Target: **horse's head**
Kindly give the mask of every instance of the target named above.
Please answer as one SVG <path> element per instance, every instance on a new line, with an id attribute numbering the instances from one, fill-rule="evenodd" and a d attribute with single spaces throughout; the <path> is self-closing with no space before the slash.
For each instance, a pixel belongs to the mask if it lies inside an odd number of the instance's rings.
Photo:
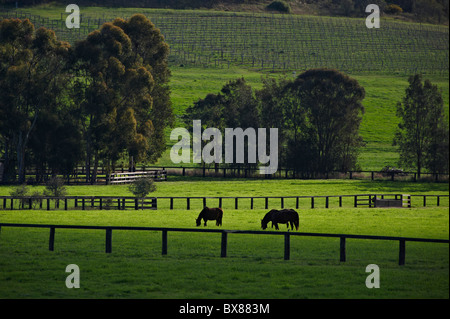
<path id="1" fill-rule="evenodd" d="M 261 221 L 261 227 L 263 230 L 267 229 L 267 226 L 268 222 L 272 220 L 272 215 L 275 210 L 272 210 L 268 212 Z"/>
<path id="2" fill-rule="evenodd" d="M 201 218 L 197 218 L 195 219 L 196 221 L 196 226 L 200 226 L 201 224 Z"/>
<path id="3" fill-rule="evenodd" d="M 268 222 L 263 220 L 262 218 L 261 223 L 261 227 L 263 230 L 267 229 L 267 226 Z"/>

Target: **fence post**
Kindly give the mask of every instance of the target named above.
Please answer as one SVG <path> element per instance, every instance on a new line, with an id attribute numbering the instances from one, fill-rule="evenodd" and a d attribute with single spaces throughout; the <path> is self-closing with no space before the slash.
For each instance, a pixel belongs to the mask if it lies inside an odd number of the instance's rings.
<path id="1" fill-rule="evenodd" d="M 191 198 L 187 197 L 187 210 L 190 210 L 190 199 Z"/>
<path id="2" fill-rule="evenodd" d="M 171 197 L 170 200 L 170 210 L 173 210 L 173 197 Z"/>
<path id="3" fill-rule="evenodd" d="M 55 227 L 50 227 L 49 244 L 49 251 L 54 251 L 54 241 L 55 231 Z"/>
<path id="4" fill-rule="evenodd" d="M 236 197 L 235 200 L 235 209 L 238 209 L 238 197 Z"/>
<path id="5" fill-rule="evenodd" d="M 265 209 L 268 209 L 268 197 L 266 197 L 265 200 Z"/>
<path id="6" fill-rule="evenodd" d="M 405 263 L 405 252 L 406 254 L 405 247 L 405 241 L 404 239 L 400 239 L 399 242 L 399 265 L 404 265 Z"/>
<path id="7" fill-rule="evenodd" d="M 253 211 L 254 207 L 254 200 L 252 196 L 251 198 L 251 208 Z"/>
<path id="8" fill-rule="evenodd" d="M 162 255 L 167 255 L 167 230 L 162 230 Z"/>
<path id="9" fill-rule="evenodd" d="M 221 243 L 221 257 L 225 258 L 227 255 L 227 232 L 225 231 L 222 232 Z"/>
<path id="10" fill-rule="evenodd" d="M 281 201 L 281 207 L 283 210 L 284 206 L 284 198 L 282 197 L 280 197 Z"/>
<path id="11" fill-rule="evenodd" d="M 208 206 L 206 204 L 206 197 L 203 197 L 203 207 L 204 207 Z"/>
<path id="12" fill-rule="evenodd" d="M 325 204 L 326 207 L 324 208 L 329 208 L 329 198 L 327 195 L 326 200 L 326 206 Z"/>
<path id="13" fill-rule="evenodd" d="M 296 209 L 300 208 L 299 207 L 299 197 L 296 197 Z"/>
<path id="14" fill-rule="evenodd" d="M 106 228 L 106 235 L 105 252 L 107 253 L 111 253 L 112 249 L 112 229 L 110 228 Z"/>
<path id="15" fill-rule="evenodd" d="M 289 260 L 290 258 L 290 236 L 287 232 L 284 236 L 285 237 L 284 246 L 284 260 Z"/>
<path id="16" fill-rule="evenodd" d="M 339 196 L 339 207 L 342 207 L 342 196 Z"/>
<path id="17" fill-rule="evenodd" d="M 340 262 L 345 262 L 346 260 L 346 238 L 344 237 L 340 237 Z"/>
<path id="18" fill-rule="evenodd" d="M 219 208 L 222 208 L 222 197 L 220 197 L 219 200 Z"/>
<path id="19" fill-rule="evenodd" d="M 357 195 L 355 195 L 354 198 L 354 206 L 356 209 L 357 205 Z"/>
<path id="20" fill-rule="evenodd" d="M 311 200 L 311 208 L 314 208 L 314 198 L 312 195 Z"/>

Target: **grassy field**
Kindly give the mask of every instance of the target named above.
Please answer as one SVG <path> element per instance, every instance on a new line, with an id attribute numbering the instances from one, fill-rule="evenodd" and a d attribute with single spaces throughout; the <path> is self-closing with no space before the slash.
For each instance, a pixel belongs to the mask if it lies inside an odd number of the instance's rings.
<path id="1" fill-rule="evenodd" d="M 283 236 L 228 234 L 228 258 L 220 258 L 220 234 L 168 233 L 168 255 L 161 256 L 161 232 L 113 231 L 112 254 L 105 254 L 105 232 L 95 230 L 56 230 L 54 252 L 48 251 L 48 229 L 28 229 L 3 227 L 0 232 L 0 298 L 234 298 L 291 299 L 326 298 L 449 298 L 449 244 L 406 243 L 406 266 L 398 266 L 398 242 L 347 239 L 347 262 L 339 262 L 339 239 L 291 237 L 291 260 L 283 261 Z M 362 170 L 378 170 L 387 165 L 397 165 L 398 156 L 391 142 L 398 122 L 394 106 L 404 95 L 409 75 L 420 72 L 442 89 L 447 115 L 449 108 L 448 57 L 448 27 L 383 21 L 381 30 L 368 30 L 361 19 L 194 11 L 82 8 L 82 28 L 75 32 L 64 27 L 64 8 L 51 5 L 24 9 L 36 25 L 53 26 L 59 37 L 73 42 L 116 16 L 127 17 L 139 11 L 145 12 L 162 31 L 171 46 L 171 96 L 178 127 L 186 108 L 209 93 L 217 93 L 227 81 L 242 77 L 255 89 L 261 88 L 261 76 L 291 76 L 311 67 L 334 67 L 357 79 L 366 90 L 365 111 L 360 132 L 367 144 L 360 154 L 359 163 Z M 307 199 L 300 202 L 300 231 L 307 232 L 438 238 L 449 239 L 449 199 L 443 197 L 440 208 L 433 203 L 423 208 L 420 199 L 413 198 L 413 209 L 353 208 L 351 197 L 345 200 L 341 209 L 333 199 L 328 210 L 320 200 L 312 210 Z M 169 181 L 157 183 L 158 189 L 153 195 L 158 197 L 179 196 L 213 197 L 345 195 L 375 193 L 430 194 L 449 194 L 449 184 L 438 183 L 343 180 L 260 180 L 169 177 Z M 168 200 L 160 200 L 157 211 L 39 210 L 0 210 L 0 223 L 18 223 L 195 228 L 195 220 L 202 205 L 201 199 L 191 202 L 191 210 L 187 210 L 185 201 L 176 199 L 174 210 L 169 210 Z M 222 229 L 239 230 L 260 230 L 260 221 L 266 212 L 261 201 L 255 201 L 255 209 L 250 209 L 249 202 L 242 200 L 238 210 L 233 209 L 234 199 L 223 201 L 225 211 Z M 131 195 L 125 185 L 103 186 L 68 186 L 68 195 Z M 80 268 L 80 289 L 68 289 L 65 285 L 67 264 L 77 264 Z M 377 264 L 380 268 L 380 289 L 368 289 L 365 284 L 367 264 Z M 168 151 L 156 164 L 172 166 Z M 13 187 L 0 185 L 0 195 L 9 195 Z M 33 186 L 29 192 L 42 192 L 44 186 Z M 270 208 L 279 208 L 279 201 L 270 201 Z M 210 199 L 208 205 L 217 207 L 217 200 Z M 286 200 L 285 207 L 293 207 L 293 200 Z M 214 223 L 209 222 L 207 229 L 217 229 Z"/>
<path id="2" fill-rule="evenodd" d="M 113 250 L 111 254 L 104 254 L 104 231 L 88 230 L 57 230 L 55 237 L 55 252 L 48 252 L 48 230 L 11 228 L 3 227 L 0 234 L 0 298 L 259 298 L 448 298 L 448 270 L 449 252 L 447 244 L 407 243 L 406 266 L 398 266 L 398 243 L 385 241 L 347 240 L 347 262 L 339 263 L 339 239 L 291 237 L 291 261 L 283 261 L 283 237 L 229 234 L 227 258 L 220 258 L 220 234 L 168 233 L 168 256 L 161 256 L 161 234 L 157 232 L 113 231 Z M 443 207 L 399 209 L 337 208 L 299 209 L 300 231 L 307 232 L 356 234 L 436 238 L 448 238 L 449 218 L 447 202 Z M 362 181 L 273 181 L 214 180 L 201 181 L 191 179 L 159 183 L 156 196 L 246 196 L 292 194 L 348 194 L 362 192 L 389 192 L 394 189 L 412 193 L 433 193 L 448 194 L 448 184 L 418 183 L 370 183 Z M 164 208 L 153 211 L 7 211 L 0 211 L 0 222 L 51 224 L 137 226 L 195 228 L 195 222 L 200 206 L 188 211 L 184 207 Z M 251 210 L 242 206 L 238 210 L 224 208 L 223 229 L 260 230 L 260 221 L 266 211 L 260 208 Z M 125 186 L 68 187 L 69 195 L 129 195 Z M 73 262 L 80 267 L 80 289 L 66 289 L 65 284 L 65 267 Z M 365 267 L 372 262 L 380 267 L 381 289 L 367 289 Z M 11 187 L 0 187 L 0 194 L 8 194 Z M 211 221 L 206 228 L 217 229 Z"/>

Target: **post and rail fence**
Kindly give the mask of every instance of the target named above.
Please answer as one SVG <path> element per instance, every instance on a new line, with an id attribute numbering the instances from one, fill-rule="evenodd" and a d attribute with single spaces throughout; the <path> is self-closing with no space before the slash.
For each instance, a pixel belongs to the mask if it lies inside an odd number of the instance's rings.
<path id="1" fill-rule="evenodd" d="M 146 209 L 155 210 L 159 208 L 166 209 L 183 209 L 190 210 L 208 206 L 239 210 L 243 208 L 248 209 L 290 208 L 301 209 L 312 208 L 361 207 L 375 208 L 386 207 L 400 207 L 409 208 L 413 207 L 448 206 L 449 195 L 415 194 L 358 194 L 356 195 L 331 195 L 309 196 L 246 196 L 236 197 L 218 196 L 214 197 L 200 196 L 196 197 L 172 196 L 138 198 L 129 196 L 69 196 L 59 197 L 37 196 L 0 196 L 0 209 L 5 210 L 33 209 L 44 210 L 107 210 Z"/>
<path id="2" fill-rule="evenodd" d="M 344 172 L 334 171 L 322 173 L 314 172 L 305 172 L 290 168 L 279 168 L 276 173 L 269 175 L 265 174 L 261 175 L 257 167 L 235 166 L 163 166 L 159 167 L 155 166 L 138 165 L 138 166 L 125 168 L 124 166 L 117 168 L 112 172 L 108 172 L 103 166 L 99 166 L 96 172 L 92 169 L 88 172 L 84 166 L 77 167 L 69 174 L 61 175 L 67 184 L 72 185 L 100 184 L 121 183 L 129 183 L 134 181 L 134 179 L 143 176 L 147 176 L 152 178 L 156 181 L 166 181 L 168 175 L 173 176 L 182 176 L 224 178 L 265 179 L 343 179 L 360 180 L 383 181 L 408 181 L 449 182 L 449 173 L 421 173 L 420 175 L 416 172 L 390 171 L 352 171 Z M 26 178 L 27 184 L 44 184 L 54 173 L 49 169 L 40 170 L 33 168 L 28 168 L 26 172 Z M 2 180 L 0 175 L 0 183 L 7 183 L 4 179 Z"/>
<path id="3" fill-rule="evenodd" d="M 105 253 L 112 253 L 112 236 L 113 230 L 144 231 L 157 231 L 162 233 L 162 255 L 168 255 L 168 232 L 175 232 L 212 233 L 221 233 L 221 238 L 220 257 L 224 258 L 227 257 L 228 245 L 228 234 L 235 234 L 269 235 L 280 236 L 284 236 L 284 260 L 290 260 L 291 247 L 290 242 L 291 236 L 316 237 L 335 238 L 339 238 L 339 258 L 340 262 L 347 262 L 346 249 L 347 239 L 385 240 L 394 241 L 399 241 L 399 254 L 398 263 L 400 266 L 405 264 L 406 258 L 406 241 L 415 242 L 440 243 L 449 244 L 449 239 L 414 238 L 408 237 L 385 236 L 342 234 L 320 233 L 294 232 L 257 231 L 243 230 L 230 230 L 208 229 L 176 228 L 154 227 L 109 226 L 68 225 L 61 225 L 27 224 L 5 223 L 0 223 L 0 234 L 3 227 L 28 228 L 49 228 L 49 250 L 54 252 L 55 246 L 55 233 L 56 229 L 78 229 L 105 230 Z"/>

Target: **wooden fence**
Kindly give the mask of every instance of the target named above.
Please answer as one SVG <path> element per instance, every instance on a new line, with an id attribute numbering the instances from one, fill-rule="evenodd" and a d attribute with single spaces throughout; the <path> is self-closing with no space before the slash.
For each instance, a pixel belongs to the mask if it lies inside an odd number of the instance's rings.
<path id="1" fill-rule="evenodd" d="M 119 172 L 111 173 L 109 177 L 109 184 L 128 183 L 132 183 L 137 179 L 142 177 L 151 178 L 156 181 L 163 181 L 167 180 L 167 173 L 165 169 L 160 170 L 151 170 L 132 172 Z"/>
<path id="2" fill-rule="evenodd" d="M 378 207 L 420 207 L 449 205 L 448 200 L 450 195 L 433 195 L 381 194 L 360 194 L 356 195 L 306 196 L 278 196 L 240 197 L 148 197 L 140 199 L 133 197 L 119 196 L 67 196 L 63 197 L 5 196 L 0 196 L 0 209 L 6 210 L 21 209 L 68 210 L 77 209 L 81 210 L 94 209 L 106 210 L 113 209 L 123 210 L 128 209 L 156 209 L 160 207 L 172 210 L 175 209 L 175 203 L 184 202 L 182 208 L 189 210 L 207 206 L 224 208 L 225 201 L 233 203 L 228 208 L 240 209 L 243 205 L 248 209 L 256 209 L 283 208 L 287 207 L 298 209 L 312 208 L 351 207 L 367 207 L 371 208 Z M 398 202 L 397 205 L 376 205 L 379 199 Z M 412 200 L 417 197 L 418 202 Z M 447 200 L 442 202 L 442 198 Z"/>
<path id="3" fill-rule="evenodd" d="M 325 173 L 303 172 L 287 168 L 279 168 L 275 174 L 269 175 L 261 175 L 258 168 L 252 168 L 241 166 L 194 167 L 172 166 L 157 167 L 141 165 L 132 169 L 121 166 L 108 176 L 106 169 L 99 165 L 94 184 L 108 184 L 113 176 L 115 181 L 126 180 L 125 176 L 134 174 L 139 177 L 138 173 L 151 172 L 147 174 L 155 174 L 155 180 L 160 181 L 167 180 L 167 175 L 174 176 L 187 176 L 206 177 L 229 178 L 279 179 L 350 179 L 380 181 L 378 180 L 395 181 L 410 181 L 449 182 L 449 174 L 441 173 L 421 173 L 420 179 L 416 172 L 394 172 L 372 171 L 356 171 L 342 172 L 334 171 Z M 50 170 L 39 171 L 34 168 L 28 168 L 26 172 L 27 184 L 41 184 L 46 182 L 53 174 Z M 92 184 L 92 181 L 86 181 L 86 168 L 82 166 L 75 168 L 69 175 L 65 175 L 64 178 L 67 184 Z M 90 176 L 93 176 L 93 169 L 91 169 Z"/>
<path id="4" fill-rule="evenodd" d="M 200 167 L 166 166 L 162 168 L 169 172 L 171 176 L 175 175 L 182 176 L 210 177 L 233 178 L 288 179 L 347 179 L 370 180 L 388 180 L 393 181 L 397 180 L 418 182 L 416 181 L 421 180 L 438 182 L 449 181 L 449 173 L 421 173 L 420 179 L 417 172 L 396 172 L 374 171 L 350 171 L 346 172 L 334 171 L 324 173 L 299 171 L 299 170 L 288 168 L 279 168 L 276 173 L 269 175 L 268 174 L 262 175 L 259 172 L 259 168 L 251 168 L 242 166 L 234 166 Z"/>
<path id="5" fill-rule="evenodd" d="M 191 210 L 193 201 L 200 201 L 203 207 L 207 206 L 212 207 L 218 207 L 223 208 L 224 204 L 224 200 L 232 201 L 236 210 L 242 205 L 243 200 L 247 200 L 247 207 L 249 203 L 249 209 L 255 209 L 256 203 L 263 201 L 263 206 L 258 207 L 267 209 L 274 206 L 281 208 L 289 207 L 298 209 L 301 208 L 318 208 L 316 207 L 330 208 L 334 202 L 334 207 L 344 207 L 343 203 L 345 199 L 352 202 L 352 207 L 377 207 L 377 203 L 376 199 L 380 199 L 400 201 L 403 207 L 411 208 L 413 204 L 412 198 L 421 198 L 421 206 L 423 202 L 423 207 L 429 206 L 434 204 L 438 206 L 442 205 L 441 198 L 446 198 L 448 203 L 449 195 L 433 195 L 429 194 L 423 195 L 393 194 L 359 194 L 355 195 L 345 195 L 301 196 L 270 196 L 248 197 L 157 197 L 161 206 L 161 200 L 168 200 L 168 208 L 172 210 L 175 206 L 175 201 L 180 202 L 185 202 L 185 206 L 187 210 Z M 431 202 L 430 198 L 435 198 L 435 202 Z M 288 199 L 291 205 L 286 206 Z M 300 205 L 301 201 L 303 205 Z"/>
<path id="6" fill-rule="evenodd" d="M 75 196 L 53 197 L 42 197 L 26 196 L 22 197 L 8 196 L 0 196 L 0 208 L 5 210 L 8 209 L 40 209 L 49 210 L 53 209 L 60 210 L 68 210 L 77 209 L 84 210 L 91 209 L 108 210 L 115 209 L 119 210 L 134 209 L 148 209 L 157 210 L 157 199 L 153 197 L 148 197 L 141 199 L 135 197 L 99 196 Z"/>
<path id="7" fill-rule="evenodd" d="M 355 239 L 384 240 L 399 241 L 399 256 L 398 265 L 404 265 L 406 258 L 406 242 L 444 243 L 448 244 L 450 240 L 442 239 L 414 238 L 406 237 L 384 236 L 341 234 L 319 233 L 291 232 L 250 231 L 240 230 L 199 229 L 183 228 L 144 227 L 112 226 L 95 226 L 73 225 L 58 225 L 26 224 L 0 223 L 0 233 L 3 226 L 4 227 L 49 228 L 50 232 L 49 237 L 49 250 L 54 252 L 55 244 L 55 231 L 57 228 L 64 229 L 86 229 L 105 230 L 105 253 L 112 253 L 112 230 L 147 231 L 160 231 L 162 234 L 162 255 L 168 255 L 168 232 L 221 233 L 221 239 L 220 256 L 223 258 L 227 257 L 227 240 L 229 234 L 275 235 L 276 236 L 284 236 L 284 260 L 290 260 L 290 236 L 319 237 L 340 238 L 340 262 L 344 262 L 347 260 L 346 253 L 346 238 Z"/>

